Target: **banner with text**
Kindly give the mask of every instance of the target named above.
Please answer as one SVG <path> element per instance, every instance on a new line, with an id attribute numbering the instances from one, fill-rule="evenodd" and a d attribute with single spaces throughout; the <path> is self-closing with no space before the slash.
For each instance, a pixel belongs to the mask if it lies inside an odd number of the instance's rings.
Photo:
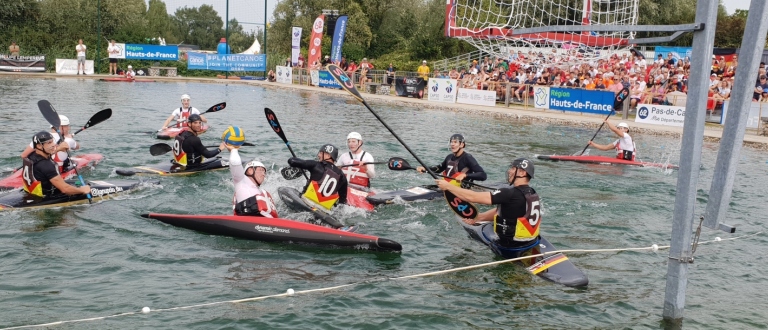
<path id="1" fill-rule="evenodd" d="M 424 89 L 426 84 L 422 77 L 405 77 L 396 79 L 395 83 L 396 95 L 399 96 L 410 96 L 415 97 L 422 98 Z"/>
<path id="2" fill-rule="evenodd" d="M 288 84 L 292 84 L 292 69 L 291 67 L 281 66 L 276 66 L 276 82 L 281 83 Z"/>
<path id="3" fill-rule="evenodd" d="M 534 93 L 534 97 L 533 101 L 534 103 L 534 107 L 540 109 L 548 109 L 550 100 L 549 97 L 550 92 L 550 88 L 545 86 L 533 86 Z"/>
<path id="4" fill-rule="evenodd" d="M 251 71 L 265 71 L 266 65 L 266 55 L 262 54 L 210 54 L 189 52 L 187 62 L 189 70 L 208 70 L 236 72 Z"/>
<path id="5" fill-rule="evenodd" d="M 6 57 L 4 56 L 0 57 L 0 71 L 21 72 L 46 72 L 45 61 L 45 55 L 41 56 L 22 56 Z"/>
<path id="6" fill-rule="evenodd" d="M 768 117 L 768 103 L 762 102 L 751 102 L 750 105 L 747 121 L 747 128 L 758 128 L 761 117 Z M 723 112 L 721 118 L 720 124 L 724 124 L 726 116 L 729 110 L 728 108 L 730 101 L 726 100 L 723 105 Z"/>
<path id="7" fill-rule="evenodd" d="M 493 91 L 459 88 L 457 94 L 456 102 L 458 103 L 478 105 L 487 106 L 495 106 L 496 102 L 496 93 L 497 92 Z"/>
<path id="8" fill-rule="evenodd" d="M 318 79 L 319 87 L 325 87 L 329 88 L 342 89 L 341 85 L 336 81 L 330 73 L 329 71 L 325 70 L 321 70 L 318 74 Z"/>
<path id="9" fill-rule="evenodd" d="M 298 62 L 298 58 L 300 54 L 300 44 L 302 32 L 302 27 L 292 27 L 292 48 L 291 61 L 293 66 L 296 66 Z"/>
<path id="10" fill-rule="evenodd" d="M 662 55 L 662 57 L 665 61 L 668 60 L 668 54 L 672 53 L 672 57 L 678 60 L 682 60 L 686 57 L 691 57 L 692 47 L 675 47 L 661 46 L 657 46 L 653 48 L 655 49 L 654 60 L 657 60 L 658 55 Z"/>
<path id="11" fill-rule="evenodd" d="M 67 74 L 76 75 L 78 71 L 77 63 L 77 59 L 56 59 L 56 74 Z M 85 74 L 94 74 L 94 60 L 86 60 L 85 67 Z"/>
<path id="12" fill-rule="evenodd" d="M 347 26 L 347 22 L 348 16 L 343 15 L 338 17 L 336 24 L 332 42 L 331 58 L 330 58 L 332 62 L 337 63 L 341 62 L 341 54 L 345 36 Z"/>
<path id="13" fill-rule="evenodd" d="M 428 100 L 432 101 L 450 103 L 455 103 L 457 95 L 458 87 L 457 80 L 453 79 L 430 78 L 428 84 Z"/>
<path id="14" fill-rule="evenodd" d="M 680 127 L 684 126 L 685 107 L 648 104 L 637 104 L 637 115 L 634 122 Z"/>
<path id="15" fill-rule="evenodd" d="M 557 88 L 550 88 L 549 93 L 549 109 L 599 114 L 604 115 L 609 113 L 612 109 L 615 93 L 608 91 L 584 90 L 577 89 Z"/>
<path id="16" fill-rule="evenodd" d="M 124 57 L 120 57 L 126 59 L 151 60 L 178 60 L 178 46 L 174 45 L 170 46 L 150 45 L 144 44 L 125 44 Z"/>

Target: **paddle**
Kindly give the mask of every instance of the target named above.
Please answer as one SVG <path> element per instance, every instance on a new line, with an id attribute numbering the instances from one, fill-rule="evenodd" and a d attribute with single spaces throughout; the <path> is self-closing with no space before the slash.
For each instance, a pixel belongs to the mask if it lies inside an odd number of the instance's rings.
<path id="1" fill-rule="evenodd" d="M 591 139 L 590 138 L 589 142 L 593 141 L 597 134 L 598 134 L 605 124 L 605 120 L 609 119 L 610 117 L 617 108 L 622 108 L 624 100 L 628 97 L 630 91 L 626 88 L 624 88 L 616 95 L 613 106 L 610 112 Z M 579 155 L 583 155 L 588 148 L 590 143 L 588 143 Z"/>
<path id="2" fill-rule="evenodd" d="M 280 125 L 275 113 L 269 108 L 264 108 L 265 115 L 271 127 L 276 134 L 281 138 L 288 148 L 292 156 L 296 158 L 296 156 Z M 300 171 L 306 179 L 309 182 L 309 178 L 306 173 L 302 170 Z M 285 177 L 286 175 L 281 168 L 281 173 Z M 295 169 L 291 171 L 296 171 Z"/>
<path id="3" fill-rule="evenodd" d="M 427 165 L 417 156 L 415 154 L 406 144 L 380 117 L 366 102 L 354 86 L 354 82 L 349 78 L 339 66 L 330 63 L 326 68 L 334 78 L 342 87 L 345 90 L 361 102 L 389 131 L 406 149 L 417 161 L 423 167 L 424 167 L 433 178 L 437 179 L 436 174 L 431 171 Z"/>
<path id="4" fill-rule="evenodd" d="M 395 171 L 410 170 L 416 170 L 416 168 L 411 167 L 409 163 L 404 159 L 397 157 L 392 157 L 388 162 L 388 168 Z M 482 188 L 492 190 L 496 190 L 497 188 L 488 187 L 473 182 L 467 181 L 460 181 L 460 182 L 476 186 Z M 453 178 L 436 173 L 437 176 L 449 179 L 455 180 Z"/>
<path id="5" fill-rule="evenodd" d="M 64 142 L 64 138 L 60 131 L 60 120 L 59 116 L 54 108 L 50 102 L 46 100 L 41 100 L 38 102 L 38 106 L 42 114 L 47 121 L 56 129 L 59 134 L 60 138 L 59 143 Z M 81 186 L 85 186 L 85 182 L 77 169 L 77 165 L 74 168 L 80 184 Z M 90 193 L 86 193 L 89 203 L 92 203 L 92 197 Z M 68 149 L 67 150 L 68 159 L 72 157 L 71 156 Z M 111 116 L 111 109 L 110 114 Z"/>
<path id="6" fill-rule="evenodd" d="M 152 145 L 150 148 L 150 154 L 153 156 L 163 155 L 172 150 L 172 147 L 164 143 L 159 143 Z M 245 142 L 242 146 L 255 146 L 254 144 Z M 204 146 L 207 148 L 215 148 L 219 146 L 217 145 L 213 145 L 215 146 Z"/>
<path id="7" fill-rule="evenodd" d="M 475 219 L 479 213 L 479 212 L 476 206 L 470 202 L 462 200 L 449 191 L 444 191 L 444 196 L 448 203 L 450 208 L 459 216 L 463 218 L 470 219 Z"/>
<path id="8" fill-rule="evenodd" d="M 226 102 L 223 102 L 212 106 L 204 112 L 200 114 L 202 115 L 211 112 L 217 112 L 225 109 L 226 107 Z M 159 129 L 159 130 L 151 132 L 145 132 L 148 134 L 153 134 L 158 132 L 162 130 L 163 129 Z M 170 128 L 177 125 L 179 123 L 175 123 L 165 127 L 166 128 Z"/>
<path id="9" fill-rule="evenodd" d="M 284 179 L 289 180 L 293 180 L 301 177 L 301 170 L 297 168 L 289 167 L 283 167 L 279 170 Z M 389 162 L 369 162 L 371 163 L 353 164 L 337 166 L 339 167 L 360 166 L 372 164 L 386 164 Z"/>

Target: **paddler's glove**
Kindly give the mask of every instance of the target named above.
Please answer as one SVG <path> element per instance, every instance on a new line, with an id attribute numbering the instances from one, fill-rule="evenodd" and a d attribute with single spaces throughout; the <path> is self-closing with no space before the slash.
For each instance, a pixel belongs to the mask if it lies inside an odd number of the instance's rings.
<path id="1" fill-rule="evenodd" d="M 295 167 L 295 163 L 296 164 L 300 162 L 300 159 L 296 157 L 292 157 L 288 159 L 288 164 L 293 167 Z"/>

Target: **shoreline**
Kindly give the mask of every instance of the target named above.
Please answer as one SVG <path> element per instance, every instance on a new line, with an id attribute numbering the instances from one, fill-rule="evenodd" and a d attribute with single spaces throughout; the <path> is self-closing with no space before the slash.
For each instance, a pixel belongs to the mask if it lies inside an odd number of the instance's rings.
<path id="1" fill-rule="evenodd" d="M 369 94 L 360 92 L 368 103 L 379 103 L 464 113 L 501 119 L 505 119 L 595 129 L 602 124 L 604 117 L 591 114 L 574 113 L 555 110 L 526 109 L 515 105 L 509 107 L 499 106 L 493 107 L 452 103 L 440 103 L 430 102 L 424 99 L 418 99 L 388 95 L 381 95 Z M 318 92 L 332 95 L 351 96 L 347 91 L 311 86 L 294 84 L 290 85 L 274 82 L 254 80 L 241 80 L 198 77 L 175 77 L 153 76 L 145 78 L 156 80 L 158 82 L 194 82 L 228 84 L 241 84 L 297 91 Z M 683 127 L 662 126 L 638 123 L 629 120 L 633 133 L 637 133 L 678 138 L 682 136 Z M 0 72 L 0 77 L 33 78 L 48 79 L 52 78 L 67 79 L 98 79 L 116 77 L 108 75 L 88 75 L 84 76 L 70 75 L 61 75 L 53 73 L 34 73 Z M 768 150 L 768 136 L 760 136 L 749 130 L 744 136 L 743 146 L 761 150 Z M 722 136 L 723 130 L 721 125 L 706 124 L 703 138 L 705 142 L 719 142 Z"/>

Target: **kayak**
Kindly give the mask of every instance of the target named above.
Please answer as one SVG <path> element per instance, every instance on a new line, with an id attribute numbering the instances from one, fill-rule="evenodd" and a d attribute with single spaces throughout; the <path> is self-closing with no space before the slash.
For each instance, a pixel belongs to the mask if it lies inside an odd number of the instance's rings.
<path id="1" fill-rule="evenodd" d="M 367 211 L 374 211 L 374 205 L 370 203 L 366 198 L 375 194 L 374 193 L 350 187 L 348 187 L 347 200 L 348 205 L 363 209 Z"/>
<path id="2" fill-rule="evenodd" d="M 432 200 L 436 198 L 443 198 L 443 192 L 438 189 L 437 185 L 423 185 L 404 189 L 382 192 L 371 195 L 366 198 L 371 204 L 376 205 L 393 203 L 396 198 L 400 198 L 404 201 Z M 499 188 L 508 187 L 509 183 L 496 183 L 489 186 L 493 188 Z"/>
<path id="3" fill-rule="evenodd" d="M 112 78 L 103 78 L 99 79 L 100 81 L 111 82 L 155 82 L 155 80 L 149 79 L 131 79 L 123 77 L 116 77 Z"/>
<path id="4" fill-rule="evenodd" d="M 156 133 L 156 139 L 168 140 L 173 139 L 182 132 L 188 129 L 187 127 L 166 127 Z M 200 134 L 204 133 L 210 127 L 204 122 L 202 126 L 202 131 Z"/>
<path id="5" fill-rule="evenodd" d="M 217 215 L 184 215 L 149 213 L 140 215 L 146 218 L 155 219 L 168 224 L 210 234 L 237 237 L 247 239 L 271 242 L 290 242 L 360 248 L 372 250 L 398 252 L 402 250 L 401 245 L 397 242 L 384 238 L 344 231 L 294 220 L 279 218 L 271 218 L 251 216 Z"/>
<path id="6" fill-rule="evenodd" d="M 528 255 L 548 254 L 534 258 L 520 260 L 517 263 L 524 266 L 528 272 L 549 281 L 570 287 L 584 287 L 588 285 L 588 278 L 584 273 L 569 260 L 567 256 L 561 253 L 554 253 L 558 250 L 541 235 L 538 241 L 534 242 L 530 245 L 517 248 L 508 248 L 500 246 L 493 241 L 499 236 L 493 231 L 493 222 L 484 222 L 474 225 L 469 225 L 462 221 L 460 217 L 456 216 L 457 220 L 469 235 L 473 239 L 482 243 L 489 247 L 496 255 L 506 259 L 510 259 Z"/>
<path id="7" fill-rule="evenodd" d="M 184 167 L 171 162 L 160 164 L 141 166 L 126 168 L 118 168 L 115 170 L 116 174 L 125 176 L 140 175 L 188 175 L 205 171 L 225 169 L 229 167 L 229 161 L 218 158 L 206 161 L 198 166 L 192 167 Z"/>
<path id="8" fill-rule="evenodd" d="M 1 196 L 0 197 L 0 211 L 10 211 L 18 209 L 33 209 L 70 206 L 75 205 L 89 203 L 87 195 L 67 195 L 63 194 L 42 198 L 32 196 L 20 189 Z M 141 181 L 129 180 L 110 180 L 109 182 L 105 181 L 86 181 L 91 187 L 92 202 L 97 202 L 115 197 L 121 193 L 133 190 L 140 186 Z M 71 184 L 75 184 L 72 180 L 67 182 Z M 157 184 L 160 182 L 153 182 L 152 183 Z"/>
<path id="9" fill-rule="evenodd" d="M 613 157 L 584 155 L 579 156 L 563 155 L 552 155 L 548 156 L 539 154 L 538 159 L 554 161 L 570 161 L 582 163 L 605 164 L 614 164 L 647 167 L 654 167 L 676 169 L 680 168 L 676 165 L 667 163 L 657 163 L 637 161 L 630 161 Z"/>
<path id="10" fill-rule="evenodd" d="M 278 194 L 283 202 L 292 209 L 301 212 L 310 212 L 314 218 L 330 225 L 335 228 L 339 228 L 344 226 L 341 222 L 327 212 L 309 204 L 301 197 L 301 193 L 296 189 L 289 187 L 280 187 L 278 190 Z"/>
<path id="11" fill-rule="evenodd" d="M 9 190 L 18 189 L 23 187 L 22 170 L 16 170 L 10 175 L 0 180 L 0 190 Z M 79 170 L 89 165 L 94 165 L 100 162 L 104 157 L 100 154 L 82 154 L 72 158 L 78 170 Z M 63 179 L 70 179 L 76 175 L 75 168 L 70 168 L 70 169 L 60 174 Z"/>

